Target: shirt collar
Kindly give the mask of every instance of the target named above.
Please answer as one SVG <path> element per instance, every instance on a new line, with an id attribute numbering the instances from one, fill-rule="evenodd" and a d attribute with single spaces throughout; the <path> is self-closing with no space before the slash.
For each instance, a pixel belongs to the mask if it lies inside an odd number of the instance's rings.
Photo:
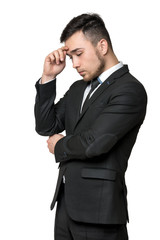
<path id="1" fill-rule="evenodd" d="M 102 73 L 98 78 L 98 80 L 100 83 L 101 84 L 113 73 L 122 67 L 123 67 L 123 63 L 121 62 L 119 62 L 119 63 L 110 68 Z"/>

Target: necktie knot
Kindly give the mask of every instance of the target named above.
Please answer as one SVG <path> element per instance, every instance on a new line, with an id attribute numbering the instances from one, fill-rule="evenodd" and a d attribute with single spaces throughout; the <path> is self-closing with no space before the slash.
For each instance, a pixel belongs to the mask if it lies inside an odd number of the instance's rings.
<path id="1" fill-rule="evenodd" d="M 91 88 L 90 95 L 92 91 L 93 93 L 94 89 L 96 89 L 96 87 L 101 83 L 97 80 L 99 79 L 97 78 L 93 80 L 92 80 L 91 84 Z"/>

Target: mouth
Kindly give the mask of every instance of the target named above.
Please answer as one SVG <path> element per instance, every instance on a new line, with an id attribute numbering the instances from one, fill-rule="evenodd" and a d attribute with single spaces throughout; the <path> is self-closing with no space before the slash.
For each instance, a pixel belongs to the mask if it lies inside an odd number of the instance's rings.
<path id="1" fill-rule="evenodd" d="M 78 73 L 82 76 L 86 75 L 85 74 L 85 71 L 81 70 L 83 71 L 78 71 Z"/>

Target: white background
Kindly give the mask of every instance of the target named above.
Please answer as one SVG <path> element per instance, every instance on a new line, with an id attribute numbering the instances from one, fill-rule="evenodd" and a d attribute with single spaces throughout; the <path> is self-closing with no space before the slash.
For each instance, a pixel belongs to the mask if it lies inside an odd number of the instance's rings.
<path id="1" fill-rule="evenodd" d="M 82 0 L 78 1 L 30 0 L 23 1 L 17 0 L 7 0 L 0 4 L 0 114 L 0 222 L 0 239 L 5 240 L 15 239 L 20 240 L 36 240 L 53 240 L 54 218 L 54 213 L 49 210 L 56 183 L 58 170 L 53 155 L 48 152 L 46 142 L 47 138 L 39 136 L 35 131 L 34 112 L 34 101 L 36 92 L 34 87 L 35 83 L 41 75 L 45 56 L 55 49 L 60 46 L 59 39 L 61 32 L 70 19 L 82 13 L 91 12 L 98 12 L 104 20 L 111 37 L 114 49 L 118 59 L 129 65 L 130 72 L 142 82 L 147 90 L 149 100 L 146 119 L 140 131 L 139 136 L 129 161 L 129 165 L 126 177 L 128 188 L 128 195 L 130 218 L 128 229 L 131 240 L 143 240 L 160 239 L 159 227 L 160 203 L 159 184 L 160 180 L 159 175 L 160 170 L 159 165 L 160 158 L 159 149 L 160 120 L 159 93 L 159 65 L 160 43 L 159 24 L 160 20 L 159 13 L 159 1 L 137 0 L 106 0 L 96 1 Z M 67 67 L 58 79 L 57 94 L 57 100 L 64 94 L 73 81 L 78 80 L 79 76 L 71 66 L 71 62 L 67 62 Z"/>

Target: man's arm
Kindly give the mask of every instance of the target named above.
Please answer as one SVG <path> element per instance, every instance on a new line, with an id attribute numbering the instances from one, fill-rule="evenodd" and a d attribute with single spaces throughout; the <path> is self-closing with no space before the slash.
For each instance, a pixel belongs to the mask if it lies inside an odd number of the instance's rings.
<path id="1" fill-rule="evenodd" d="M 36 130 L 37 133 L 43 136 L 51 136 L 54 134 L 64 131 L 65 127 L 65 100 L 67 93 L 65 95 L 57 104 L 54 104 L 54 103 L 56 96 L 56 80 L 53 81 L 45 84 L 39 84 L 39 80 L 36 84 L 37 93 L 36 97 L 35 110 Z"/>
<path id="2" fill-rule="evenodd" d="M 100 116 L 93 122 L 92 126 L 88 130 L 75 135 L 70 135 L 58 140 L 55 146 L 55 152 L 56 162 L 60 162 L 67 161 L 71 159 L 82 159 L 91 158 L 109 152 L 118 141 L 136 126 L 139 127 L 143 122 L 146 110 L 146 106 L 147 98 L 144 89 L 141 85 L 134 84 L 132 85 L 120 87 L 118 91 L 112 98 L 110 102 L 104 109 Z"/>
<path id="3" fill-rule="evenodd" d="M 56 95 L 56 80 L 52 81 L 49 80 L 55 79 L 58 74 L 62 72 L 65 67 L 66 61 L 66 53 L 68 49 L 67 47 L 63 47 L 59 49 L 54 51 L 48 55 L 45 59 L 42 77 L 41 79 L 41 83 L 38 81 L 36 84 L 37 93 L 36 98 L 35 108 L 36 130 L 40 135 L 46 136 L 50 136 L 56 133 L 62 132 L 64 129 L 64 117 L 65 105 L 64 101 L 60 101 L 59 103 L 55 105 L 54 102 Z"/>

